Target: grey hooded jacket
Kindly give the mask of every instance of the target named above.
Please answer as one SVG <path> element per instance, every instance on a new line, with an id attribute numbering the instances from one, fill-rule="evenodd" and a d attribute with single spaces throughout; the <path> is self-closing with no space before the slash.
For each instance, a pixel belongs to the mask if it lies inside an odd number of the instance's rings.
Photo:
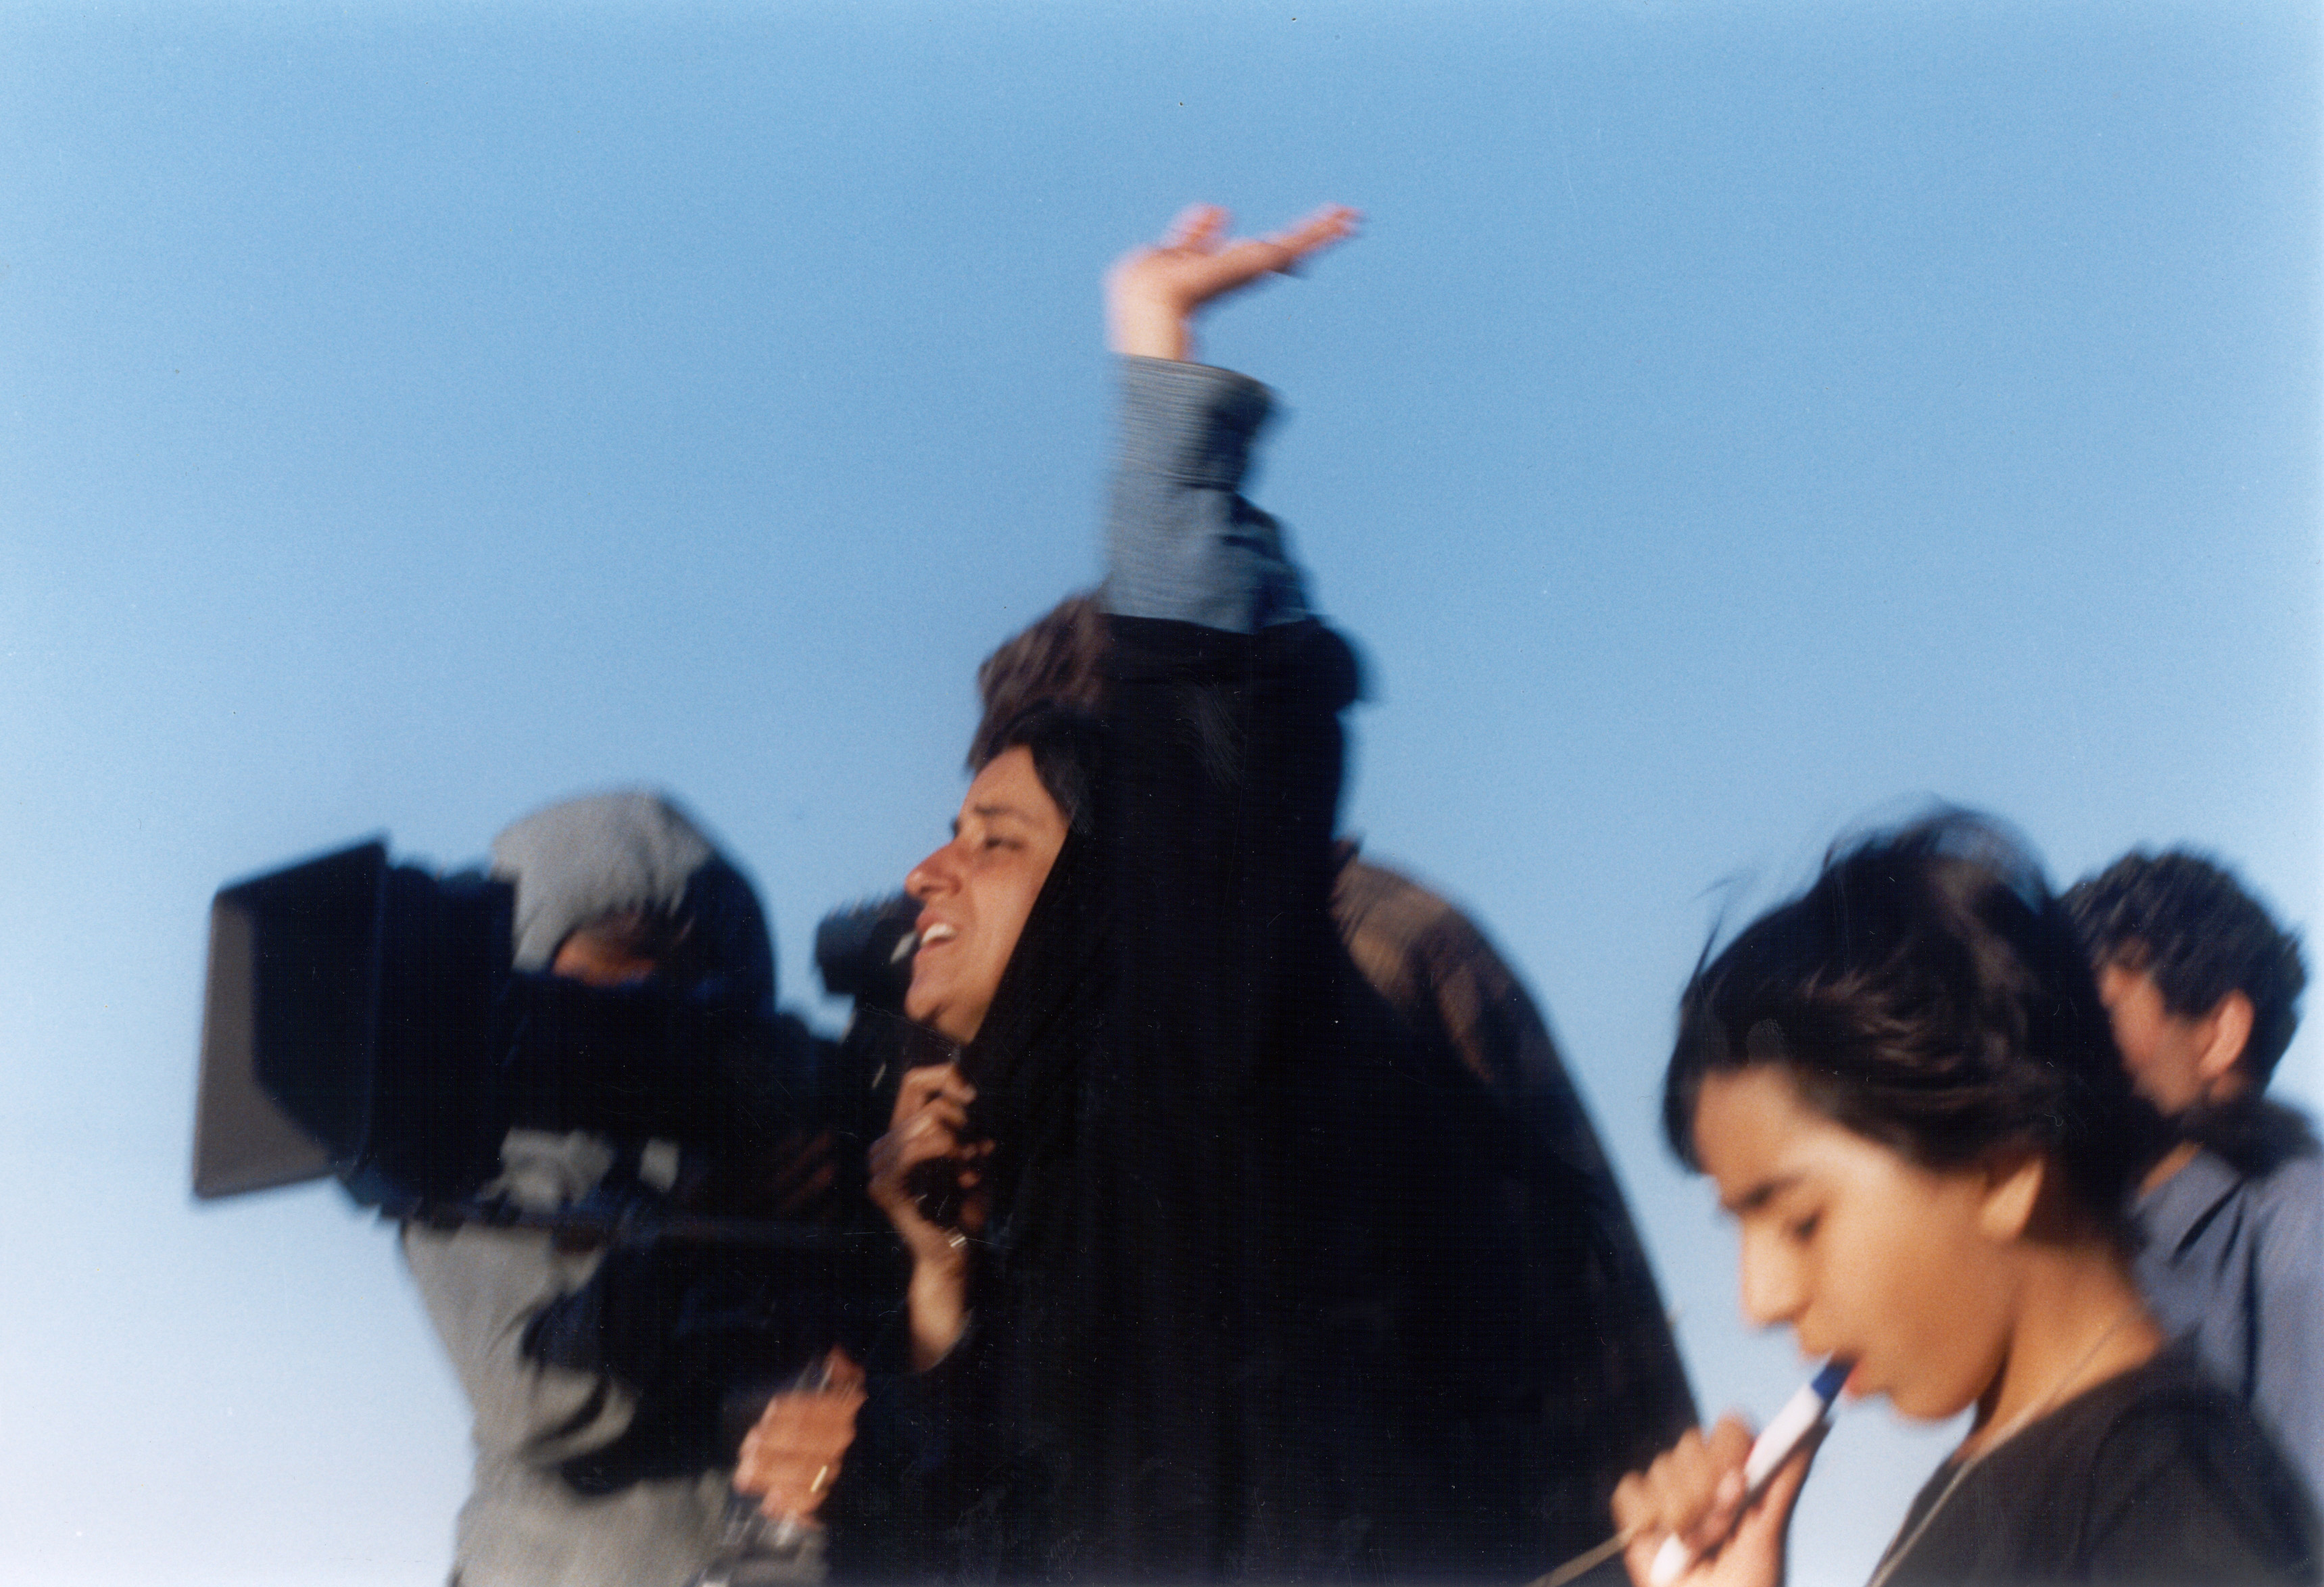
<path id="1" fill-rule="evenodd" d="M 521 1348 L 527 1324 L 542 1307 L 585 1285 L 602 1259 L 602 1251 L 561 1250 L 546 1232 L 467 1227 L 442 1231 L 410 1225 L 401 1237 L 406 1261 L 474 1411 L 475 1476 L 457 1524 L 456 1580 L 464 1587 L 678 1587 L 702 1566 L 716 1541 L 729 1482 L 724 1470 L 636 1483 L 597 1497 L 578 1493 L 559 1472 L 559 1462 L 601 1449 L 623 1435 L 638 1408 L 635 1396 L 609 1376 L 540 1364 Z M 514 884 L 516 967 L 544 970 L 571 931 L 607 914 L 644 907 L 692 918 L 706 969 L 773 1006 L 774 977 L 770 938 L 752 887 L 679 809 L 655 793 L 622 792 L 575 799 L 536 813 L 505 830 L 493 844 L 493 872 Z M 552 1208 L 584 1197 L 614 1166 L 611 1144 L 595 1136 L 516 1130 L 503 1141 L 501 1177 L 485 1188 L 529 1207 Z"/>

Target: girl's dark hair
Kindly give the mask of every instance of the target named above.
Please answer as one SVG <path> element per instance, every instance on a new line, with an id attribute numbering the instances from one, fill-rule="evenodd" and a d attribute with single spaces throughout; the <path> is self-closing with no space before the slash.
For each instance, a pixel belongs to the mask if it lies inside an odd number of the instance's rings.
<path id="1" fill-rule="evenodd" d="M 2052 1160 L 2081 1208 L 2118 1238 L 2126 1237 L 2128 1187 L 2167 1141 L 2163 1120 L 2131 1092 L 2077 934 L 2024 843 L 1988 817 L 1950 810 L 1835 848 L 1805 893 L 1761 917 L 1696 971 L 1684 993 L 1663 1101 L 1665 1131 L 1682 1161 L 1699 1170 L 1692 1121 L 1704 1076 L 1764 1064 L 1783 1065 L 1806 1102 L 1836 1121 L 1931 1168 L 1965 1167 L 2003 1147 L 2033 1146 Z"/>

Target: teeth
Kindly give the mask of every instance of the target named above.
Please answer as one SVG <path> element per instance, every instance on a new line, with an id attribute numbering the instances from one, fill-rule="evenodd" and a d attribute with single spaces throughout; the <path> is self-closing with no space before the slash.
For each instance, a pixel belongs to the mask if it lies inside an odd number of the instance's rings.
<path id="1" fill-rule="evenodd" d="M 948 924 L 938 923 L 931 926 L 920 934 L 919 946 L 926 947 L 954 939 L 957 935 L 956 929 Z"/>

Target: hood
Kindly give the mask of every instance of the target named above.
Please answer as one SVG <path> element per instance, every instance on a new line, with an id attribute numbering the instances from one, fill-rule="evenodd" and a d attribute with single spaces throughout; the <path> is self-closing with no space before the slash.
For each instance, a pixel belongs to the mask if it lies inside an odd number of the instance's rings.
<path id="1" fill-rule="evenodd" d="M 691 920 L 708 974 L 723 978 L 743 1001 L 771 1010 L 777 987 L 771 933 L 752 885 L 675 802 L 656 791 L 631 790 L 588 796 L 555 804 L 512 824 L 492 844 L 492 873 L 514 884 L 514 964 L 519 970 L 546 971 L 565 938 L 578 927 L 610 914 L 642 909 Z"/>

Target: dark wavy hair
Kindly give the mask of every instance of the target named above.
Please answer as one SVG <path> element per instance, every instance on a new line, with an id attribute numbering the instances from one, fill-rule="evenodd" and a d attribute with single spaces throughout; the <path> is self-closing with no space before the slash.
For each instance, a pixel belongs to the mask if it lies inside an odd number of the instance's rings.
<path id="1" fill-rule="evenodd" d="M 1041 699 L 993 727 L 989 752 L 979 767 L 1010 749 L 1022 747 L 1028 751 L 1042 785 L 1072 830 L 1086 833 L 1093 829 L 1096 783 L 1103 756 L 1104 739 L 1101 721 L 1091 713 L 1065 702 Z"/>
<path id="2" fill-rule="evenodd" d="M 1093 591 L 1068 596 L 996 649 L 980 665 L 975 675 L 982 715 L 967 754 L 967 768 L 973 775 L 1010 744 L 1001 742 L 1010 726 L 1034 706 L 1048 703 L 1067 706 L 1091 715 L 1102 715 L 1105 692 L 1102 664 L 1110 643 L 1104 615 Z"/>
<path id="3" fill-rule="evenodd" d="M 2136 850 L 2070 889 L 2063 898 L 2095 968 L 2115 965 L 2152 978 L 2169 1014 L 2193 1020 L 2209 1014 L 2231 992 L 2241 991 L 2254 1005 L 2253 1029 L 2236 1065 L 2258 1088 L 2264 1089 L 2296 1030 L 2306 973 L 2298 937 L 2282 929 L 2227 868 L 2203 855 L 2178 849 L 2157 855 Z"/>
<path id="4" fill-rule="evenodd" d="M 1103 660 L 1109 643 L 1104 614 L 1093 592 L 1070 595 L 987 656 L 975 675 L 982 710 L 966 760 L 973 775 L 1007 749 L 1022 746 L 1030 752 L 1042 784 L 1073 828 L 1087 831 L 1093 817 L 1093 798 L 1102 745 Z"/>
<path id="5" fill-rule="evenodd" d="M 1700 1172 L 1692 1124 L 1705 1075 L 1780 1064 L 1810 1104 L 1837 1122 L 1930 1168 L 1964 1168 L 2009 1147 L 2034 1147 L 2054 1163 L 2080 1208 L 2118 1240 L 2128 1240 L 2125 1202 L 2132 1181 L 2166 1143 L 2163 1121 L 2129 1089 L 2080 939 L 2025 844 L 1991 817 L 1950 809 L 1835 848 L 1804 893 L 1762 916 L 1698 968 L 1683 994 L 1664 1097 L 1664 1129 L 1679 1158 Z"/>

